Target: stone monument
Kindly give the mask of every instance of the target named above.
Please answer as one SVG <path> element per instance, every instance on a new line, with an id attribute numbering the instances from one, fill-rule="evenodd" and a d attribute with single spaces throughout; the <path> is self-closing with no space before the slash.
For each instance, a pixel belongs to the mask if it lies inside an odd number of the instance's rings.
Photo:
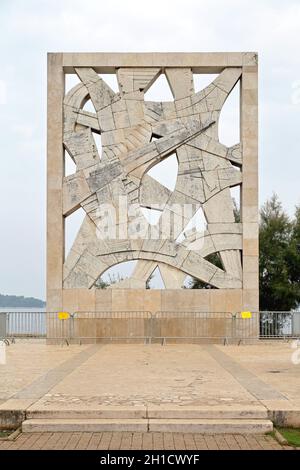
<path id="1" fill-rule="evenodd" d="M 48 68 L 47 269 L 47 311 L 176 311 L 192 309 L 205 312 L 223 312 L 258 311 L 258 163 L 257 140 L 257 54 L 252 52 L 238 53 L 48 53 Z M 230 147 L 221 144 L 218 137 L 219 116 L 226 99 L 240 80 L 240 142 Z M 110 267 L 128 260 L 137 260 L 132 276 L 105 289 L 95 288 L 95 281 Z M 175 186 L 172 191 L 148 175 L 149 169 L 176 153 L 178 172 Z M 64 242 L 64 219 L 81 207 L 86 214 L 70 252 L 65 257 Z M 146 101 L 145 95 L 161 74 L 165 74 L 174 98 L 167 102 Z M 198 92 L 194 91 L 193 74 L 219 74 L 208 86 Z M 147 280 L 158 266 L 166 289 L 156 290 L 146 289 Z M 190 230 L 186 227 L 198 210 L 202 210 L 207 224 L 204 231 Z M 230 188 L 239 186 L 241 197 L 240 220 L 236 218 Z M 207 289 L 183 289 L 183 281 L 187 275 L 202 281 Z M 66 151 L 76 165 L 76 172 L 67 177 L 64 172 L 64 158 Z M 146 220 L 142 208 L 161 211 L 159 221 L 153 225 Z M 65 93 L 65 74 L 76 74 L 81 82 Z M 119 91 L 115 93 L 105 81 L 105 73 L 117 76 Z M 93 137 L 95 133 L 101 135 L 102 151 L 98 151 Z M 93 103 L 95 113 L 83 109 L 88 99 Z M 214 255 L 221 263 L 214 263 Z"/>

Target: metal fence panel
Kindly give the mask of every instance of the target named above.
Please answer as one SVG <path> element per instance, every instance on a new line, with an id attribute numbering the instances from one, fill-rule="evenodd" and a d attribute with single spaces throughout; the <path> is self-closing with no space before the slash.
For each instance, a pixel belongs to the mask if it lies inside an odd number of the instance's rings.
<path id="1" fill-rule="evenodd" d="M 250 318 L 242 318 L 240 314 L 235 314 L 224 312 L 205 312 L 191 311 L 187 312 L 177 311 L 161 311 L 155 313 L 153 324 L 153 339 L 188 340 L 218 340 L 231 340 L 252 339 L 258 337 L 258 314 L 254 312 Z"/>
<path id="2" fill-rule="evenodd" d="M 0 339 L 2 338 L 6 338 L 7 334 L 6 327 L 6 313 L 4 312 L 0 312 Z"/>
<path id="3" fill-rule="evenodd" d="M 6 312 L 6 336 L 23 337 L 42 337 L 46 336 L 46 312 L 17 312 Z"/>
<path id="4" fill-rule="evenodd" d="M 293 337 L 295 333 L 293 330 L 294 316 L 295 312 L 276 312 L 260 312 L 260 338 L 278 338 Z"/>
<path id="5" fill-rule="evenodd" d="M 293 313 L 292 332 L 293 336 L 300 336 L 300 311 L 296 311 L 298 312 L 293 312 Z"/>
<path id="6" fill-rule="evenodd" d="M 47 339 L 66 339 L 71 340 L 75 339 L 84 340 L 150 340 L 152 333 L 152 316 L 150 312 L 140 311 L 117 311 L 113 312 L 105 311 L 99 312 L 75 312 L 71 314 L 69 319 L 65 320 L 60 320 L 56 314 L 47 316 Z"/>
<path id="7" fill-rule="evenodd" d="M 160 311 L 155 313 L 140 311 L 121 311 L 77 312 L 70 314 L 67 319 L 61 319 L 57 312 L 14 312 L 0 312 L 0 338 L 9 337 L 34 337 L 38 338 L 47 336 L 48 340 L 84 340 L 89 341 L 102 340 L 113 341 L 117 340 L 132 341 L 150 341 L 170 339 L 187 341 L 202 340 L 243 340 L 255 338 L 268 339 L 293 338 L 300 337 L 300 312 L 262 312 L 252 313 L 250 318 L 245 318 L 239 313 L 186 311 Z"/>

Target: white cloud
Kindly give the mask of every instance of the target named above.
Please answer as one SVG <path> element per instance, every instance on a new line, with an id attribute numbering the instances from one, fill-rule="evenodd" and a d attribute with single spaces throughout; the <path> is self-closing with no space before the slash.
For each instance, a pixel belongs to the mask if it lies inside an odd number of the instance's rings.
<path id="1" fill-rule="evenodd" d="M 31 139 L 34 133 L 35 129 L 34 125 L 23 123 L 21 124 L 17 124 L 13 125 L 12 130 L 12 131 L 20 137 L 26 139 Z"/>
<path id="2" fill-rule="evenodd" d="M 292 89 L 291 100 L 293 105 L 300 105 L 300 80 L 297 80 L 292 83 Z"/>
<path id="3" fill-rule="evenodd" d="M 7 104 L 7 85 L 5 81 L 1 79 L 0 80 L 0 105 L 4 105 Z"/>

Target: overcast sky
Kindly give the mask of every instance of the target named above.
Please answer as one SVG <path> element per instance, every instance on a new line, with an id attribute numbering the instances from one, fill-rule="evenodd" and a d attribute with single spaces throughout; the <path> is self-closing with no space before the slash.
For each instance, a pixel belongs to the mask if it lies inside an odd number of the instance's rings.
<path id="1" fill-rule="evenodd" d="M 0 46 L 1 58 L 0 81 L 0 132 L 1 138 L 0 179 L 0 293 L 45 297 L 45 214 L 46 114 L 46 51 L 117 51 L 122 52 L 163 51 L 257 51 L 259 55 L 260 81 L 260 203 L 276 191 L 291 215 L 295 204 L 300 204 L 299 176 L 300 172 L 300 1 L 254 0 L 249 1 L 235 0 L 171 0 L 105 0 L 0 0 Z"/>

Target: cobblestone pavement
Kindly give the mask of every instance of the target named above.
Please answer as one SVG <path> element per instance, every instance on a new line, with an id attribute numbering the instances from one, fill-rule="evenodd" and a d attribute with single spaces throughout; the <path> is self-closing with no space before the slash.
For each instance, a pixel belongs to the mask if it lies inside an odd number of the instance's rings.
<path id="1" fill-rule="evenodd" d="M 63 433 L 58 432 L 54 433 L 32 433 L 20 434 L 15 441 L 4 440 L 0 440 L 0 451 L 5 450 L 115 450 L 123 449 L 128 450 L 240 450 L 290 450 L 292 447 L 282 447 L 271 435 L 236 435 L 232 434 L 220 435 L 211 435 L 175 433 L 146 433 L 124 432 L 105 432 L 101 433 L 77 432 Z"/>

